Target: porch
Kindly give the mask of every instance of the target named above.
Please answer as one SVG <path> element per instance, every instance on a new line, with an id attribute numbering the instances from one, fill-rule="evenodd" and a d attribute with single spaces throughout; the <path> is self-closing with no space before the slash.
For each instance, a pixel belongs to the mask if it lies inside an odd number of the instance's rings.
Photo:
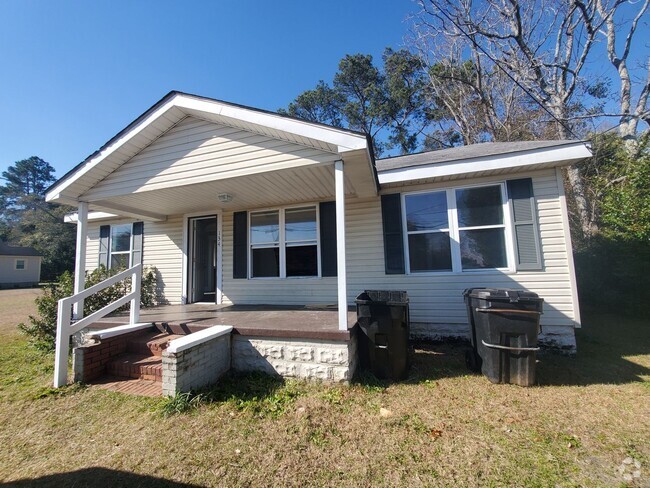
<path id="1" fill-rule="evenodd" d="M 140 310 L 140 322 L 147 323 L 172 330 L 178 333 L 188 334 L 198 330 L 218 325 L 232 326 L 234 334 L 246 336 L 345 341 L 350 339 L 350 330 L 356 325 L 356 310 L 349 306 L 347 315 L 348 329 L 344 331 L 339 329 L 338 309 L 336 305 L 313 305 L 291 306 L 263 305 L 222 305 L 197 303 L 182 305 L 164 305 Z M 106 317 L 88 328 L 97 331 L 130 323 L 128 313 L 119 313 Z"/>
<path id="2" fill-rule="evenodd" d="M 152 396 L 164 395 L 168 396 L 215 384 L 223 374 L 231 370 L 237 372 L 260 371 L 281 376 L 339 382 L 351 379 L 357 364 L 356 333 L 356 311 L 348 310 L 348 330 L 339 330 L 339 314 L 336 306 L 307 305 L 303 306 L 236 306 L 201 304 L 160 306 L 141 310 L 139 324 L 131 324 L 129 315 L 122 313 L 106 317 L 84 329 L 73 352 L 73 365 L 75 381 L 94 384 L 101 388 L 132 394 Z"/>

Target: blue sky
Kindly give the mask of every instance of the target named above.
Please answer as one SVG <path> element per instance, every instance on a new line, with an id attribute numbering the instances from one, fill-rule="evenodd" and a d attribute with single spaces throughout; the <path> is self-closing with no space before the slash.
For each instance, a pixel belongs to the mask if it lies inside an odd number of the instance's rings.
<path id="1" fill-rule="evenodd" d="M 58 0 L 0 0 L 0 173 L 18 160 L 37 155 L 51 163 L 59 177 L 82 160 L 171 90 L 178 90 L 271 110 L 284 107 L 304 90 L 312 88 L 320 78 L 330 82 L 340 59 L 347 53 L 369 53 L 378 59 L 386 46 L 402 48 L 408 28 L 407 16 L 419 9 L 412 0 L 258 0 L 169 1 L 165 0 Z M 647 56 L 649 30 L 646 16 L 637 33 L 637 55 Z M 587 71 L 601 75 L 613 70 L 599 45 L 601 61 L 591 60 Z"/>
<path id="2" fill-rule="evenodd" d="M 331 80 L 340 59 L 347 53 L 362 52 L 380 56 L 385 46 L 400 47 L 407 29 L 405 17 L 417 7 L 411 0 L 271 1 L 236 0 L 195 2 L 185 1 L 55 1 L 1 0 L 0 8 L 0 172 L 18 160 L 37 155 L 51 163 L 59 176 L 81 161 L 168 92 L 173 89 L 272 110 L 284 107 L 301 92 L 314 86 L 319 79 Z"/>

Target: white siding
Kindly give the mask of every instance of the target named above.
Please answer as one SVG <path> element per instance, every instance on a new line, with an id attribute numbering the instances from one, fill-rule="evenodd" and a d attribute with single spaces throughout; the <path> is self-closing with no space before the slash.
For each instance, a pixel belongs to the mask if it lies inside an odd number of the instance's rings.
<path id="1" fill-rule="evenodd" d="M 181 303 L 182 285 L 182 242 L 183 222 L 182 217 L 173 217 L 164 222 L 144 222 L 143 251 L 143 265 L 148 266 L 155 266 L 158 271 L 159 298 L 165 302 L 173 304 Z M 130 222 L 134 220 L 116 220 L 90 223 L 88 227 L 86 270 L 90 271 L 98 267 L 99 256 L 99 229 L 101 225 L 107 225 Z"/>
<path id="2" fill-rule="evenodd" d="M 477 274 L 448 273 L 439 275 L 386 275 L 384 269 L 383 235 L 380 198 L 349 200 L 346 208 L 347 238 L 348 300 L 353 305 L 355 296 L 364 289 L 394 289 L 405 290 L 409 293 L 412 320 L 418 322 L 452 324 L 467 324 L 467 318 L 462 293 L 464 289 L 477 286 L 526 288 L 537 293 L 546 300 L 542 324 L 549 326 L 573 326 L 574 310 L 571 295 L 571 284 L 559 196 L 555 171 L 551 169 L 532 173 L 539 220 L 544 266 L 544 271 L 515 273 L 489 272 Z M 259 304 L 285 304 L 336 303 L 336 278 L 308 279 L 286 279 L 232 280 L 232 214 L 224 214 L 223 288 L 225 301 L 234 303 Z M 468 184 L 501 180 L 493 177 L 462 182 Z M 430 184 L 423 187 L 400 189 L 406 191 L 436 187 Z M 445 187 L 444 183 L 436 186 Z"/>
<path id="3" fill-rule="evenodd" d="M 346 206 L 347 238 L 348 302 L 353 305 L 355 296 L 365 289 L 393 289 L 406 290 L 409 294 L 412 321 L 423 324 L 444 324 L 447 332 L 458 329 L 460 336 L 466 332 L 467 317 L 462 295 L 464 289 L 477 286 L 526 288 L 539 294 L 545 301 L 542 324 L 547 332 L 567 335 L 575 318 L 565 233 L 562 222 L 562 212 L 555 170 L 551 169 L 527 174 L 518 174 L 517 177 L 532 176 L 537 206 L 544 267 L 544 271 L 515 273 L 489 272 L 477 274 L 448 273 L 439 275 L 385 275 L 384 268 L 383 235 L 380 198 L 376 197 L 367 199 L 349 199 Z M 223 213 L 223 303 L 248 304 L 335 304 L 337 299 L 336 278 L 233 280 L 232 265 L 233 224 L 231 211 Z M 176 217 L 162 223 L 145 223 L 144 238 L 144 264 L 158 267 L 163 285 L 165 298 L 171 303 L 180 303 L 182 291 L 182 217 Z M 97 241 L 99 224 L 90 225 L 87 269 L 96 268 L 98 252 Z M 408 191 L 438 187 L 445 188 L 445 183 L 396 189 L 390 191 Z M 501 181 L 497 176 L 463 181 L 467 184 Z"/>
<path id="4" fill-rule="evenodd" d="M 143 191 L 147 191 L 253 174 L 263 171 L 270 171 L 336 161 L 338 156 L 332 153 L 226 126 L 219 125 L 188 116 L 88 191 L 84 198 L 94 200 Z"/>

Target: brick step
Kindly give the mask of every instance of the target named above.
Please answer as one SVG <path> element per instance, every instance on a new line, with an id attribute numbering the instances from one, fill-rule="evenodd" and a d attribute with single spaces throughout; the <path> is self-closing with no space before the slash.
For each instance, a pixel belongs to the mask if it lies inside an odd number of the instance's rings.
<path id="1" fill-rule="evenodd" d="M 153 381 L 162 382 L 162 358 L 158 356 L 145 355 L 130 353 L 126 353 L 116 357 L 109 362 L 107 368 L 107 374 L 115 376 L 133 378 Z"/>
<path id="2" fill-rule="evenodd" d="M 163 351 L 167 348 L 169 341 L 183 336 L 177 335 L 162 333 L 148 333 L 131 339 L 127 345 L 127 352 L 135 354 L 161 356 Z"/>

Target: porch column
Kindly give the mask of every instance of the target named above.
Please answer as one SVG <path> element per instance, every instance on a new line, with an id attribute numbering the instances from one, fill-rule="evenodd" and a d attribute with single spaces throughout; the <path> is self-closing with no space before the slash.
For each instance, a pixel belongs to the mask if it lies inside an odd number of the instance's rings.
<path id="1" fill-rule="evenodd" d="M 85 287 L 86 244 L 88 216 L 88 202 L 79 202 L 78 210 L 76 246 L 75 263 L 74 290 L 74 294 L 80 293 Z M 73 318 L 77 320 L 83 318 L 84 301 L 81 300 L 73 305 Z"/>
<path id="2" fill-rule="evenodd" d="M 338 298 L 338 314 L 339 330 L 344 331 L 348 329 L 348 319 L 346 271 L 346 254 L 345 231 L 345 200 L 344 177 L 344 162 L 340 160 L 335 162 L 335 189 L 336 211 L 337 258 L 337 276 Z"/>

